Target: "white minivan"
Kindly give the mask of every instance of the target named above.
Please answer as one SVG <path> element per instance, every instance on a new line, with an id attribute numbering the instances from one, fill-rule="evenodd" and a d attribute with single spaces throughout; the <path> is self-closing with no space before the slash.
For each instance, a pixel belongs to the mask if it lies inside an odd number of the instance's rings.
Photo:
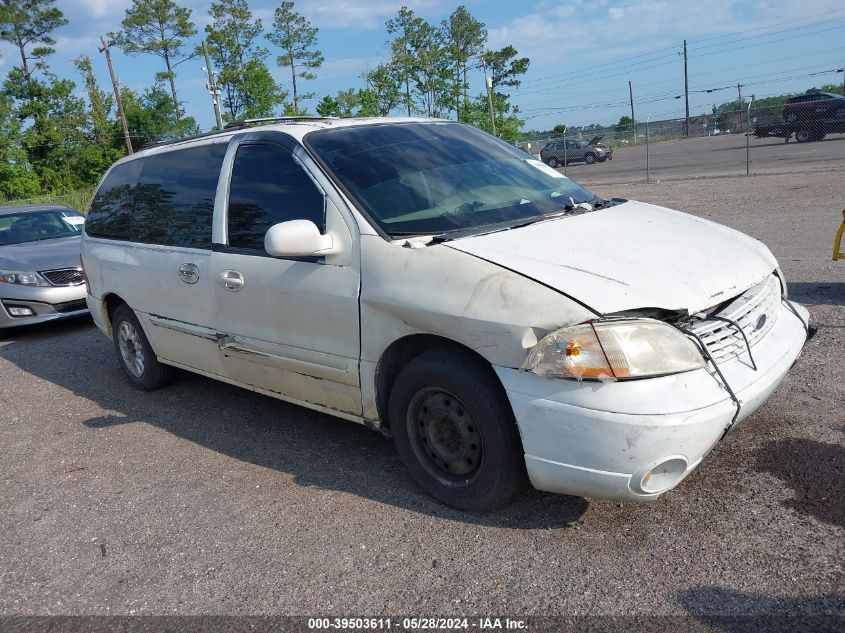
<path id="1" fill-rule="evenodd" d="M 651 204 L 597 197 L 552 168 L 476 128 L 454 122 L 418 119 L 299 119 L 241 122 L 223 131 L 143 150 L 114 164 L 99 184 L 88 215 L 82 249 L 90 310 L 99 328 L 111 338 L 129 381 L 145 391 L 163 385 L 177 367 L 366 425 L 390 435 L 413 480 L 434 497 L 457 508 L 484 510 L 507 504 L 529 480 L 538 490 L 608 499 L 653 500 L 682 481 L 735 423 L 747 417 L 771 395 L 800 354 L 808 332 L 808 311 L 787 299 L 786 284 L 773 255 L 762 243 L 724 226 Z"/>

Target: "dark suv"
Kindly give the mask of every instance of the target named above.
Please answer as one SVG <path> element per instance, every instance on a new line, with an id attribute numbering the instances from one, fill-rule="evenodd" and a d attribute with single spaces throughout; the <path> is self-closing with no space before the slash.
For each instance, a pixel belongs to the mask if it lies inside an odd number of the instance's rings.
<path id="1" fill-rule="evenodd" d="M 845 96 L 831 93 L 818 92 L 796 96 L 790 99 L 784 104 L 783 113 L 783 120 L 788 123 L 792 123 L 814 119 L 845 119 Z"/>

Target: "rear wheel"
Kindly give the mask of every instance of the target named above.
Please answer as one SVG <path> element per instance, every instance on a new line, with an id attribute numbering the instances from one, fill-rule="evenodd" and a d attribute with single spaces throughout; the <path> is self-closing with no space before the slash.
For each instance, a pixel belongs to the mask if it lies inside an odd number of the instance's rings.
<path id="1" fill-rule="evenodd" d="M 412 479 L 431 496 L 446 504 L 460 509 L 480 511 L 493 509 L 508 504 L 525 486 L 527 481 L 522 445 L 510 405 L 489 365 L 467 354 L 453 350 L 437 350 L 422 354 L 404 367 L 398 376 L 390 394 L 389 409 L 390 426 L 397 450 Z"/>
<path id="2" fill-rule="evenodd" d="M 551 167 L 555 168 L 559 165 L 558 161 L 555 157 L 551 156 L 547 161 L 547 164 Z"/>
<path id="3" fill-rule="evenodd" d="M 175 371 L 172 367 L 159 363 L 153 351 L 135 314 L 128 305 L 122 304 L 115 310 L 112 322 L 113 341 L 118 358 L 125 373 L 131 384 L 138 389 L 146 391 L 153 390 L 166 384 L 171 381 Z"/>
<path id="4" fill-rule="evenodd" d="M 825 135 L 825 133 L 806 128 L 795 131 L 795 135 L 796 141 L 802 143 L 819 141 L 823 139 Z"/>
<path id="5" fill-rule="evenodd" d="M 584 159 L 586 164 L 592 164 L 596 162 L 596 156 L 594 153 L 590 152 L 585 155 L 585 159 Z"/>

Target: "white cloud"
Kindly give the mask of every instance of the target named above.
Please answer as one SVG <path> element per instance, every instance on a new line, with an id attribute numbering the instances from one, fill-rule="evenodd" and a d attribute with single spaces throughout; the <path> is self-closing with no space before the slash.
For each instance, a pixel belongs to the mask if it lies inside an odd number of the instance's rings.
<path id="1" fill-rule="evenodd" d="M 321 27 L 334 27 L 366 29 L 374 29 L 379 27 L 389 18 L 394 16 L 403 5 L 417 12 L 425 12 L 442 6 L 451 7 L 454 3 L 447 0 L 374 0 L 368 2 L 364 0 L 323 0 L 318 3 L 310 4 L 301 8 L 302 12 L 317 25 Z"/>
<path id="2" fill-rule="evenodd" d="M 69 0 L 68 3 L 77 7 L 92 17 L 99 19 L 116 16 L 122 18 L 124 11 L 130 4 L 130 0 Z M 64 9 L 66 16 L 70 11 Z"/>

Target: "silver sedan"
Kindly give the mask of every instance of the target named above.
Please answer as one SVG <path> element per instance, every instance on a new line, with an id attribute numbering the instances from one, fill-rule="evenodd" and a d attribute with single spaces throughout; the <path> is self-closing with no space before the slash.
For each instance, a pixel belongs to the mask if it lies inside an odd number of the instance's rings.
<path id="1" fill-rule="evenodd" d="M 86 287 L 80 257 L 80 243 L 85 217 L 74 209 L 52 205 L 0 206 L 0 329 L 87 314 Z"/>

